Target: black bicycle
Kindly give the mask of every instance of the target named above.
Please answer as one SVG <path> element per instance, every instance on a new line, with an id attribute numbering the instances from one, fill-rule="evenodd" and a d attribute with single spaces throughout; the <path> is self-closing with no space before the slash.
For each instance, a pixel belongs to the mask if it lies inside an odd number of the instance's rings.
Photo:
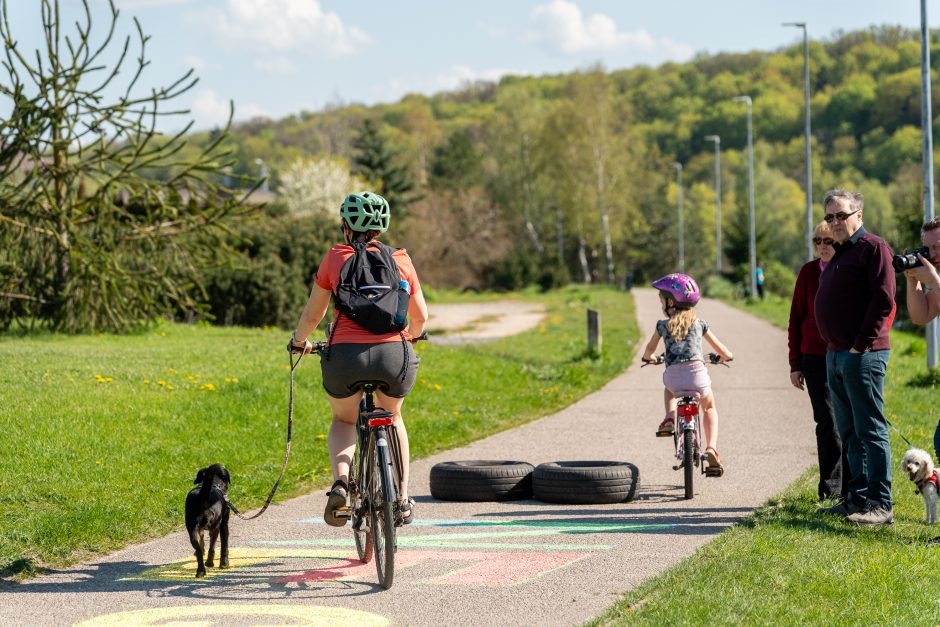
<path id="1" fill-rule="evenodd" d="M 702 446 L 703 439 L 702 416 L 698 393 L 676 396 L 677 406 L 673 435 L 677 464 L 673 465 L 673 470 L 683 469 L 684 477 L 685 499 L 692 499 L 694 495 L 694 468 L 698 467 L 705 476 L 721 476 L 723 470 L 708 468 L 705 463 L 707 456 Z M 727 365 L 717 353 L 710 353 L 705 356 L 706 363 Z M 664 354 L 659 354 L 654 361 L 646 362 L 641 367 L 648 365 L 660 365 L 664 363 Z"/>
<path id="2" fill-rule="evenodd" d="M 398 496 L 403 478 L 401 453 L 393 413 L 375 406 L 374 394 L 379 381 L 363 381 L 359 383 L 364 393 L 357 422 L 357 445 L 353 462 L 350 468 L 348 497 L 346 506 L 333 511 L 336 517 L 350 519 L 358 556 L 364 564 L 374 559 L 380 587 L 388 590 L 394 582 L 394 560 L 397 549 L 397 527 L 404 525 L 404 517 Z M 313 352 L 326 351 L 327 342 L 318 342 L 313 344 Z"/>

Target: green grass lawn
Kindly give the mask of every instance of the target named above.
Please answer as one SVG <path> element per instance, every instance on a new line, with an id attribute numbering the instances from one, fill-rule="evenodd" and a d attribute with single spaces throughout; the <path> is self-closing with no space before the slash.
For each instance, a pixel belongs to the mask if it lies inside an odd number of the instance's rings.
<path id="1" fill-rule="evenodd" d="M 23 577 L 44 566 L 60 566 L 140 540 L 156 537 L 183 526 L 183 501 L 198 468 L 220 460 L 233 474 L 232 499 L 243 511 L 260 505 L 277 476 L 283 456 L 289 381 L 285 330 L 166 324 L 139 335 L 66 337 L 60 335 L 0 336 L 0 434 L 0 569 Z M 537 329 L 492 343 L 456 346 L 417 344 L 422 361 L 415 389 L 403 408 L 415 459 L 461 445 L 555 411 L 601 386 L 629 365 L 638 336 L 632 299 L 625 293 L 607 289 L 570 288 L 545 294 L 502 295 L 546 303 L 547 315 Z M 291 462 L 276 501 L 330 484 L 326 439 L 330 411 L 322 389 L 317 356 L 310 356 L 298 368 Z M 603 315 L 604 351 L 597 359 L 586 355 L 586 307 L 598 308 Z"/>
<path id="2" fill-rule="evenodd" d="M 782 494 L 702 548 L 693 557 L 626 594 L 623 599 L 592 625 L 627 624 L 655 625 L 716 624 L 937 625 L 940 621 L 940 597 L 933 582 L 940 571 L 940 547 L 925 547 L 924 541 L 940 534 L 940 528 L 925 526 L 923 502 L 898 466 L 907 445 L 892 431 L 895 525 L 881 529 L 860 529 L 839 519 L 817 514 L 816 489 L 818 468 L 812 468 Z M 933 432 L 938 420 L 938 388 L 911 385 L 926 374 L 924 339 L 911 333 L 892 332 L 892 353 L 886 385 L 886 414 L 913 443 L 932 452 Z M 782 298 L 749 304 L 730 303 L 786 326 L 789 302 Z"/>

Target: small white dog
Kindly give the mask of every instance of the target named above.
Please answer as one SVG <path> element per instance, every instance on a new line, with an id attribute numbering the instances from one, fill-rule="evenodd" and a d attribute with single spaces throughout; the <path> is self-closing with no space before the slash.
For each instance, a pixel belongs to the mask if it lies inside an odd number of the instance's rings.
<path id="1" fill-rule="evenodd" d="M 937 522 L 938 508 L 938 481 L 940 481 L 940 475 L 934 465 L 931 455 L 927 452 L 920 449 L 912 448 L 907 451 L 902 460 L 902 469 L 908 473 L 910 479 L 917 487 L 916 493 L 920 494 L 924 499 L 926 515 L 926 524 L 933 524 Z"/>

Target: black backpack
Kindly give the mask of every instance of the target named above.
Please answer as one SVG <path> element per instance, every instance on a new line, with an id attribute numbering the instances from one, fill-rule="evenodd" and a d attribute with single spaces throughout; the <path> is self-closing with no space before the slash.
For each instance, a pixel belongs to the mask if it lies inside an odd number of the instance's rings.
<path id="1" fill-rule="evenodd" d="M 396 249 L 377 242 L 351 244 L 355 252 L 344 264 L 341 270 L 339 282 L 333 295 L 335 305 L 339 312 L 372 333 L 381 334 L 400 332 L 405 328 L 411 289 L 407 281 L 402 280 L 397 265 L 392 256 Z"/>

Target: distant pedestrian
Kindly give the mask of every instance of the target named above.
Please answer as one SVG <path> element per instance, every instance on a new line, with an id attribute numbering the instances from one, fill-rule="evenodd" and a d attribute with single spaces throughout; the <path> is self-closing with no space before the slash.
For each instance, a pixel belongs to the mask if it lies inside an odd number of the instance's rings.
<path id="1" fill-rule="evenodd" d="M 843 485 L 843 469 L 848 467 L 836 424 L 827 380 L 826 359 L 827 342 L 823 340 L 817 327 L 815 315 L 815 301 L 821 274 L 835 254 L 835 244 L 829 224 L 823 221 L 816 226 L 813 239 L 814 248 L 817 258 L 803 265 L 799 272 L 793 293 L 788 326 L 790 377 L 792 385 L 801 390 L 808 390 L 813 411 L 819 468 L 818 497 L 821 501 L 830 498 L 845 499 L 847 485 Z"/>
<path id="2" fill-rule="evenodd" d="M 755 270 L 755 280 L 758 297 L 763 300 L 765 295 L 764 290 L 765 275 L 764 271 L 765 265 L 762 261 Z"/>
<path id="3" fill-rule="evenodd" d="M 827 373 L 834 413 L 848 464 L 846 502 L 823 511 L 843 516 L 856 524 L 873 526 L 891 524 L 893 520 L 891 485 L 891 455 L 887 423 L 884 413 L 883 385 L 890 353 L 889 331 L 897 282 L 891 265 L 892 251 L 884 240 L 866 231 L 863 225 L 863 199 L 860 193 L 838 188 L 827 193 L 824 200 L 825 220 L 830 224 L 836 244 L 834 256 L 821 275 L 815 302 L 815 314 L 820 334 L 827 342 Z"/>

